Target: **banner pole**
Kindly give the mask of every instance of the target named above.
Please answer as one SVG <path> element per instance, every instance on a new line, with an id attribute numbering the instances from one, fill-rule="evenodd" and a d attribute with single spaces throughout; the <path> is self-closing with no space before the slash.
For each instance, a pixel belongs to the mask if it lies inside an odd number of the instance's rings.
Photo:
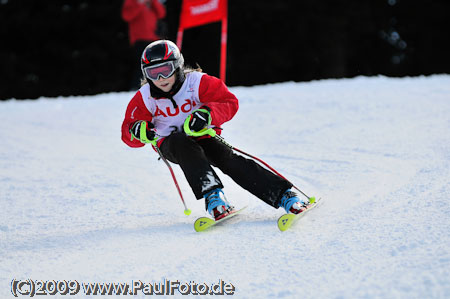
<path id="1" fill-rule="evenodd" d="M 177 35 L 177 40 L 176 42 L 177 46 L 180 50 L 181 52 L 182 42 L 183 36 L 183 32 L 184 30 L 180 28 L 179 29 Z"/>
<path id="2" fill-rule="evenodd" d="M 226 65 L 227 45 L 227 15 L 226 17 L 222 19 L 221 46 L 221 51 L 220 72 L 220 77 L 225 84 L 226 80 Z"/>

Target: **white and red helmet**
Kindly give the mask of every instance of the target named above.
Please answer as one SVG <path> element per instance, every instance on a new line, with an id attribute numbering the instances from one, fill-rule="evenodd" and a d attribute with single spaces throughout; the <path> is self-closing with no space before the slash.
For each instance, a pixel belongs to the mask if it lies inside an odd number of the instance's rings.
<path id="1" fill-rule="evenodd" d="M 168 40 L 160 40 L 150 43 L 144 50 L 141 57 L 141 69 L 144 77 L 148 80 L 158 80 L 160 77 L 167 78 L 173 75 L 178 70 L 183 70 L 184 66 L 184 58 L 177 46 L 172 42 Z"/>

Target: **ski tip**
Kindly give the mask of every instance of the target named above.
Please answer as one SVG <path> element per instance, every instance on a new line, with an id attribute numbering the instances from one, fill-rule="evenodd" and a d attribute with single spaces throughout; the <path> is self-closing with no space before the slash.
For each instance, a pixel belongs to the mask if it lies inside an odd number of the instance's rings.
<path id="1" fill-rule="evenodd" d="M 310 197 L 309 200 L 310 203 L 314 203 L 316 201 L 315 197 Z"/>
<path id="2" fill-rule="evenodd" d="M 208 217 L 201 217 L 196 220 L 194 224 L 194 227 L 195 231 L 199 232 L 207 230 L 211 227 L 216 225 L 217 224 L 227 220 L 237 215 L 244 210 L 247 206 L 244 206 L 243 208 L 236 210 L 234 210 L 231 212 L 226 216 L 220 219 L 216 220 L 213 219 Z"/>
<path id="3" fill-rule="evenodd" d="M 291 226 L 295 217 L 295 215 L 293 214 L 285 214 L 281 216 L 278 221 L 278 227 L 280 231 L 284 231 L 288 230 Z"/>
<path id="4" fill-rule="evenodd" d="M 210 227 L 211 226 L 215 224 L 215 222 L 214 220 L 207 217 L 200 217 L 195 221 L 194 226 L 195 231 L 199 232 L 204 231 Z"/>
<path id="5" fill-rule="evenodd" d="M 278 226 L 280 231 L 284 232 L 285 231 L 290 227 L 284 226 L 283 226 L 279 224 Z"/>

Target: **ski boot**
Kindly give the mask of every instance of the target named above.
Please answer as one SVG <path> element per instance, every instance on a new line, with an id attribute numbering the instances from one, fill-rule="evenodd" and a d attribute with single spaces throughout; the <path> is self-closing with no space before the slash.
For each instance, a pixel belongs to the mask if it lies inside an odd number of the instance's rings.
<path id="1" fill-rule="evenodd" d="M 226 200 L 223 192 L 222 189 L 218 188 L 211 191 L 204 195 L 205 201 L 205 207 L 208 212 L 216 221 L 228 215 L 229 213 L 232 209 Z"/>
<path id="2" fill-rule="evenodd" d="M 300 200 L 297 196 L 297 194 L 289 189 L 283 194 L 283 195 L 280 201 L 280 206 L 284 208 L 287 212 L 285 213 L 298 214 L 306 210 L 306 206 L 310 203 Z"/>

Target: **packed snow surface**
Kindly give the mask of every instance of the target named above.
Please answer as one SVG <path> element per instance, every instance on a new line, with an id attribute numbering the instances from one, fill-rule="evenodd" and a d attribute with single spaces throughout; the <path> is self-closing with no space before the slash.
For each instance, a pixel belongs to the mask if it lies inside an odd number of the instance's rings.
<path id="1" fill-rule="evenodd" d="M 435 75 L 428 77 L 400 78 L 372 77 L 229 88 L 240 99 L 240 109 L 234 119 L 224 125 L 223 137 L 234 146 L 264 160 L 288 178 L 308 195 L 322 198 L 322 204 L 308 214 L 287 232 L 279 232 L 275 221 L 284 211 L 274 209 L 248 193 L 219 171 L 228 200 L 238 208 L 248 206 L 242 214 L 208 232 L 198 233 L 193 230 L 194 219 L 206 215 L 203 201 L 195 199 L 179 167 L 174 165 L 175 173 L 192 214 L 186 216 L 168 169 L 149 146 L 137 149 L 127 147 L 120 139 L 120 129 L 126 107 L 133 94 L 129 92 L 23 101 L 9 100 L 0 104 L 0 298 L 12 297 L 11 287 L 13 280 L 99 282 L 131 283 L 138 281 L 155 285 L 168 280 L 186 285 L 210 285 L 221 282 L 235 286 L 234 298 L 450 298 L 450 75 Z M 82 286 L 77 295 L 63 297 L 96 298 L 101 296 L 85 295 Z M 135 297 L 145 297 L 141 291 Z M 172 297 L 182 297 L 179 291 Z"/>

